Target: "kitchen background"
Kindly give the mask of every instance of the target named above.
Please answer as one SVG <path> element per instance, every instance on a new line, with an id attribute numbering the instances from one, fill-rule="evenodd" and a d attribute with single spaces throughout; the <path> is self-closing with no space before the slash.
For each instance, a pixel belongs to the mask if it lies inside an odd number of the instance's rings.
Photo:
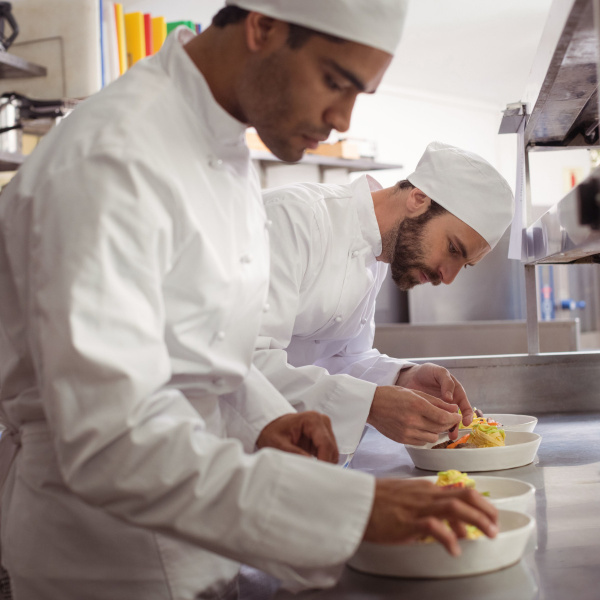
<path id="1" fill-rule="evenodd" d="M 332 138 L 394 168 L 370 172 L 386 187 L 411 173 L 428 142 L 437 139 L 472 150 L 489 160 L 514 187 L 516 179 L 516 134 L 497 135 L 505 106 L 522 98 L 552 2 L 548 0 L 505 0 L 500 3 L 487 0 L 412 0 L 403 38 L 393 62 L 376 94 L 359 96 L 349 131 Z M 462 272 L 451 286 L 419 286 L 407 293 L 398 292 L 390 281 L 386 282 L 378 299 L 376 321 L 382 333 L 388 323 L 412 324 L 414 336 L 403 329 L 407 347 L 389 346 L 389 352 L 401 352 L 408 357 L 462 354 L 493 354 L 506 352 L 499 339 L 488 333 L 500 320 L 504 332 L 515 331 L 516 346 L 508 344 L 508 351 L 526 352 L 524 276 L 522 263 L 507 259 L 508 235 L 479 267 Z M 600 349 L 600 277 L 598 265 L 546 265 L 538 267 L 542 351 L 565 349 L 552 332 L 567 331 L 570 349 Z M 23 33 L 9 50 L 40 63 L 51 57 L 52 51 L 36 49 L 31 39 L 53 37 L 49 19 L 56 17 L 61 27 L 76 23 L 79 35 L 61 46 L 63 66 L 57 67 L 63 88 L 83 69 L 68 66 L 69 48 L 90 47 L 84 24 L 94 21 L 90 10 L 99 0 L 13 0 L 13 9 Z M 581 149 L 530 153 L 532 205 L 527 218 L 532 223 L 570 189 L 588 175 L 597 160 L 596 151 Z M 125 13 L 138 11 L 164 16 L 167 21 L 191 20 L 204 29 L 224 0 L 121 0 Z M 293 166 L 261 159 L 258 163 L 265 187 L 300 180 L 346 182 L 362 174 L 344 167 L 328 168 L 307 161 Z M 93 88 L 98 66 L 98 56 L 90 51 L 85 69 L 86 85 Z M 449 341 L 438 354 L 431 349 L 452 323 Z M 36 7 L 41 33 L 29 24 L 29 8 Z M 0 91 L 19 90 L 16 80 L 0 82 Z M 43 92 L 52 97 L 62 90 L 46 86 Z M 45 21 L 39 18 L 40 9 L 55 13 Z M 380 341 L 387 344 L 383 332 Z"/>

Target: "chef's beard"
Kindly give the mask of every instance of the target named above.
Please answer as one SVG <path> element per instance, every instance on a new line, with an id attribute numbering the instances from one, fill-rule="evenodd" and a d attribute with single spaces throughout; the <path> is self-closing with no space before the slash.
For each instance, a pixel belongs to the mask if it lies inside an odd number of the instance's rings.
<path id="1" fill-rule="evenodd" d="M 391 250 L 391 265 L 392 279 L 400 290 L 406 291 L 421 283 L 420 279 L 411 273 L 422 271 L 433 285 L 437 286 L 442 282 L 438 273 L 434 271 L 424 262 L 425 258 L 424 248 L 426 239 L 424 235 L 425 225 L 434 217 L 429 210 L 419 216 L 412 218 L 405 218 L 396 228 L 392 235 L 383 241 L 384 254 L 387 248 L 389 254 Z"/>

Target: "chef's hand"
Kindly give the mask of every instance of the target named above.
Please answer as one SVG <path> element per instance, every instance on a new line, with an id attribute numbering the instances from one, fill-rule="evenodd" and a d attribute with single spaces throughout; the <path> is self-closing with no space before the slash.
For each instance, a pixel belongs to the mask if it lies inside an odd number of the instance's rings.
<path id="1" fill-rule="evenodd" d="M 448 403 L 455 404 L 461 409 L 463 425 L 470 425 L 473 419 L 473 411 L 463 387 L 455 377 L 445 368 L 431 363 L 426 363 L 419 365 L 415 365 L 401 370 L 395 384 L 403 387 L 424 392 L 441 399 Z"/>
<path id="2" fill-rule="evenodd" d="M 405 543 L 431 536 L 443 544 L 450 554 L 457 556 L 461 551 L 457 540 L 466 536 L 466 524 L 474 525 L 489 537 L 495 537 L 498 531 L 497 522 L 497 509 L 478 492 L 472 489 L 446 489 L 439 487 L 428 481 L 393 479 L 377 479 L 373 506 L 363 539 L 370 542 L 389 544 Z M 448 521 L 450 528 L 443 521 Z"/>
<path id="3" fill-rule="evenodd" d="M 258 448 L 270 447 L 293 453 L 309 456 L 313 456 L 321 460 L 337 464 L 339 456 L 337 445 L 329 417 L 314 411 L 286 414 L 270 422 L 261 432 L 256 443 Z"/>
<path id="4" fill-rule="evenodd" d="M 439 434 L 453 429 L 457 430 L 460 419 L 456 405 L 447 403 L 440 399 L 423 392 L 410 390 L 399 386 L 380 386 L 376 389 L 367 422 L 373 426 L 385 436 L 397 442 L 406 444 L 419 445 L 436 442 Z M 456 437 L 458 431 L 453 431 L 450 435 Z"/>

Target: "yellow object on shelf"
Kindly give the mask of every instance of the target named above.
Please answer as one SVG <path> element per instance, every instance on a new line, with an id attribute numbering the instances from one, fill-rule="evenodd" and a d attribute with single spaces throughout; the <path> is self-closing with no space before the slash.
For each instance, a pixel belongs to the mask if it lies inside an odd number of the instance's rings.
<path id="1" fill-rule="evenodd" d="M 144 17 L 142 12 L 125 13 L 125 35 L 127 51 L 127 61 L 128 67 L 132 66 L 138 61 L 146 56 L 146 47 L 145 36 Z"/>
<path id="2" fill-rule="evenodd" d="M 263 142 L 255 130 L 246 130 L 246 141 L 248 148 L 255 150 L 265 151 L 269 152 L 270 151 L 266 145 Z"/>
<path id="3" fill-rule="evenodd" d="M 358 145 L 354 142 L 347 140 L 341 140 L 335 143 L 321 143 L 315 150 L 309 149 L 305 150 L 307 154 L 315 154 L 325 156 L 329 156 L 347 159 L 359 159 L 360 155 Z"/>
<path id="4" fill-rule="evenodd" d="M 167 28 L 166 21 L 164 17 L 153 17 L 152 20 L 153 47 L 154 53 L 158 52 L 162 46 L 166 38 L 167 34 Z"/>
<path id="5" fill-rule="evenodd" d="M 128 69 L 127 58 L 127 51 L 125 33 L 125 21 L 122 3 L 115 3 L 114 7 L 115 11 L 116 31 L 118 49 L 119 73 L 121 75 Z"/>

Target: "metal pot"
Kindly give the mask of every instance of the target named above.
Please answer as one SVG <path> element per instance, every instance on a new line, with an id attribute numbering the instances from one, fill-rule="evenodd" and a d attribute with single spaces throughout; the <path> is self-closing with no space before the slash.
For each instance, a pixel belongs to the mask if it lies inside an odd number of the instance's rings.
<path id="1" fill-rule="evenodd" d="M 21 109 L 22 104 L 21 99 L 13 95 L 7 94 L 0 97 L 0 151 L 10 153 L 20 153 L 22 149 L 22 140 Z"/>
<path id="2" fill-rule="evenodd" d="M 66 115 L 70 111 L 65 100 L 39 100 L 28 98 L 15 92 L 9 92 L 0 96 L 0 151 L 11 153 L 22 153 L 22 136 L 24 124 L 44 120 L 54 123 L 57 119 Z"/>

